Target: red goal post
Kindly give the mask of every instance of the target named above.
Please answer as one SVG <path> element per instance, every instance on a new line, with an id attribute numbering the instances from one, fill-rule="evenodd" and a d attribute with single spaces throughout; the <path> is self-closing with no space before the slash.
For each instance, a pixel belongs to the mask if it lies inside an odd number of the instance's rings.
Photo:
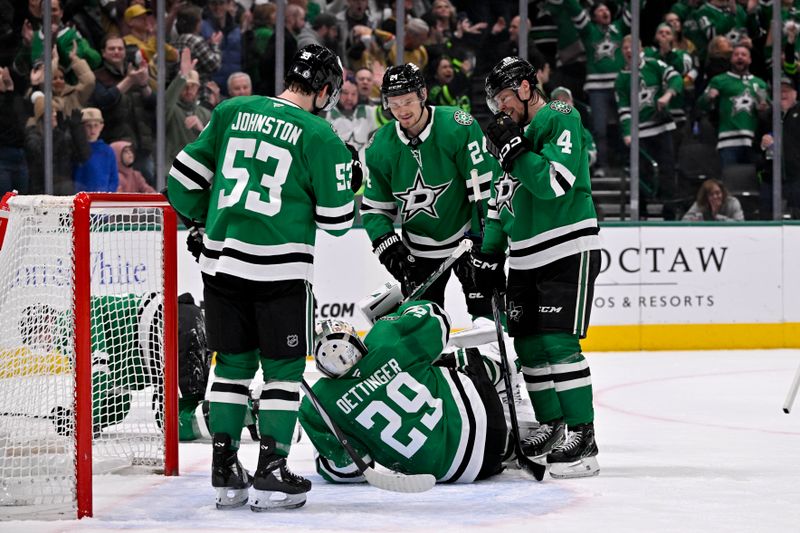
<path id="1" fill-rule="evenodd" d="M 111 470 L 146 467 L 169 476 L 178 474 L 177 272 L 176 215 L 162 194 L 80 193 L 72 197 L 5 195 L 0 203 L 0 303 L 6 310 L 0 320 L 0 409 L 0 509 L 26 508 L 40 516 L 38 509 L 49 510 L 57 516 L 74 511 L 78 518 L 92 515 L 92 487 L 93 463 L 112 465 Z M 73 463 L 58 454 L 74 454 Z M 60 390 L 72 386 L 73 396 Z"/>

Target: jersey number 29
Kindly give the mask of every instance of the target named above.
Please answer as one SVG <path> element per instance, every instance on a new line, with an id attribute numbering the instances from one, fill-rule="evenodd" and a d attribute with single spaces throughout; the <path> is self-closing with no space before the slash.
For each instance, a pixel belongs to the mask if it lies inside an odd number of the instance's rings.
<path id="1" fill-rule="evenodd" d="M 442 417 L 442 400 L 434 397 L 424 385 L 405 372 L 400 372 L 386 387 L 387 396 L 402 412 L 410 414 L 416 413 L 426 406 L 434 410 L 425 414 L 419 419 L 428 430 L 432 430 Z M 416 428 L 412 428 L 408 433 L 409 444 L 404 444 L 398 440 L 397 433 L 401 428 L 403 420 L 403 415 L 384 401 L 377 400 L 370 403 L 355 419 L 366 429 L 370 429 L 375 425 L 374 416 L 379 415 L 387 421 L 387 426 L 380 432 L 381 440 L 404 457 L 411 458 L 426 442 L 427 436 Z M 407 388 L 405 393 L 401 391 L 403 387 Z"/>

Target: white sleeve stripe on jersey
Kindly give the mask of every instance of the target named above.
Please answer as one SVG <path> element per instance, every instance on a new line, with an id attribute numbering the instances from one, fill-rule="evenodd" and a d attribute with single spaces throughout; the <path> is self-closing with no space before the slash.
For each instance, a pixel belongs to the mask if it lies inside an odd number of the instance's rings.
<path id="1" fill-rule="evenodd" d="M 346 221 L 334 223 L 328 223 L 317 220 L 316 224 L 319 229 L 330 231 L 343 230 L 351 229 L 353 220 L 351 216 L 351 219 Z"/>
<path id="2" fill-rule="evenodd" d="M 175 161 L 179 161 L 185 165 L 199 176 L 209 183 L 214 176 L 214 171 L 198 161 L 182 150 L 175 158 Z"/>
<path id="3" fill-rule="evenodd" d="M 383 202 L 371 199 L 364 197 L 362 201 L 362 207 L 367 207 L 380 210 L 392 210 L 396 211 L 397 207 L 396 203 L 392 201 L 388 202 Z"/>
<path id="4" fill-rule="evenodd" d="M 321 217 L 326 218 L 337 218 L 347 216 L 352 217 L 354 213 L 354 202 L 352 200 L 343 206 L 333 207 L 315 206 L 315 213 Z"/>
<path id="5" fill-rule="evenodd" d="M 190 156 L 185 151 L 181 151 L 175 158 L 205 179 L 210 182 L 214 175 L 214 171 L 199 162 Z"/>
<path id="6" fill-rule="evenodd" d="M 186 190 L 200 190 L 204 188 L 195 181 L 186 176 L 181 172 L 174 166 L 169 170 L 169 175 L 176 179 Z"/>
<path id="7" fill-rule="evenodd" d="M 571 189 L 576 180 L 576 178 L 568 168 L 562 164 L 556 161 L 550 161 L 550 184 L 557 197 L 566 194 L 567 191 Z"/>

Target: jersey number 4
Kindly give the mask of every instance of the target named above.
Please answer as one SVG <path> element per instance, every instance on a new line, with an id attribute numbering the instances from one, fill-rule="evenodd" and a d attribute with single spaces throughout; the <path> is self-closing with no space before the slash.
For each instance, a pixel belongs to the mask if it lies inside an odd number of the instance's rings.
<path id="1" fill-rule="evenodd" d="M 230 194 L 220 191 L 218 205 L 220 209 L 238 204 L 250 179 L 250 172 L 248 168 L 234 166 L 237 155 L 240 151 L 245 158 L 254 158 L 265 163 L 270 159 L 275 159 L 277 163 L 272 174 L 264 172 L 261 176 L 260 184 L 266 191 L 268 196 L 266 202 L 262 197 L 262 193 L 257 191 L 248 191 L 244 205 L 245 209 L 267 216 L 274 216 L 280 211 L 282 187 L 286 181 L 289 170 L 292 163 L 292 155 L 287 149 L 273 145 L 263 140 L 258 143 L 257 139 L 247 138 L 231 138 L 228 142 L 223 163 L 222 174 L 224 178 L 236 181 Z"/>
<path id="2" fill-rule="evenodd" d="M 403 420 L 403 413 L 414 414 L 426 406 L 434 410 L 419 418 L 420 422 L 429 430 L 433 430 L 442 417 L 442 400 L 434 397 L 428 389 L 406 372 L 400 372 L 386 387 L 387 396 L 401 413 L 385 402 L 380 400 L 373 401 L 360 413 L 356 419 L 365 429 L 371 429 L 375 423 L 374 417 L 378 415 L 386 420 L 387 424 L 380 434 L 381 440 L 404 457 L 411 458 L 425 443 L 428 437 L 415 427 L 408 432 L 408 444 L 404 444 L 398 440 L 397 435 L 402 426 Z M 401 391 L 405 388 L 406 392 Z"/>

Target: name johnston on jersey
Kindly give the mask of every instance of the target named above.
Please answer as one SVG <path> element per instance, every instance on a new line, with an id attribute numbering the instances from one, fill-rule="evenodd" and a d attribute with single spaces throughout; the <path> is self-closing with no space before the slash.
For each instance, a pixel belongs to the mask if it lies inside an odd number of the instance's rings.
<path id="1" fill-rule="evenodd" d="M 281 119 L 277 119 L 273 117 L 257 113 L 243 112 L 239 111 L 231 125 L 231 131 L 254 132 L 259 132 L 276 138 L 289 143 L 295 146 L 304 130 L 294 124 Z"/>

